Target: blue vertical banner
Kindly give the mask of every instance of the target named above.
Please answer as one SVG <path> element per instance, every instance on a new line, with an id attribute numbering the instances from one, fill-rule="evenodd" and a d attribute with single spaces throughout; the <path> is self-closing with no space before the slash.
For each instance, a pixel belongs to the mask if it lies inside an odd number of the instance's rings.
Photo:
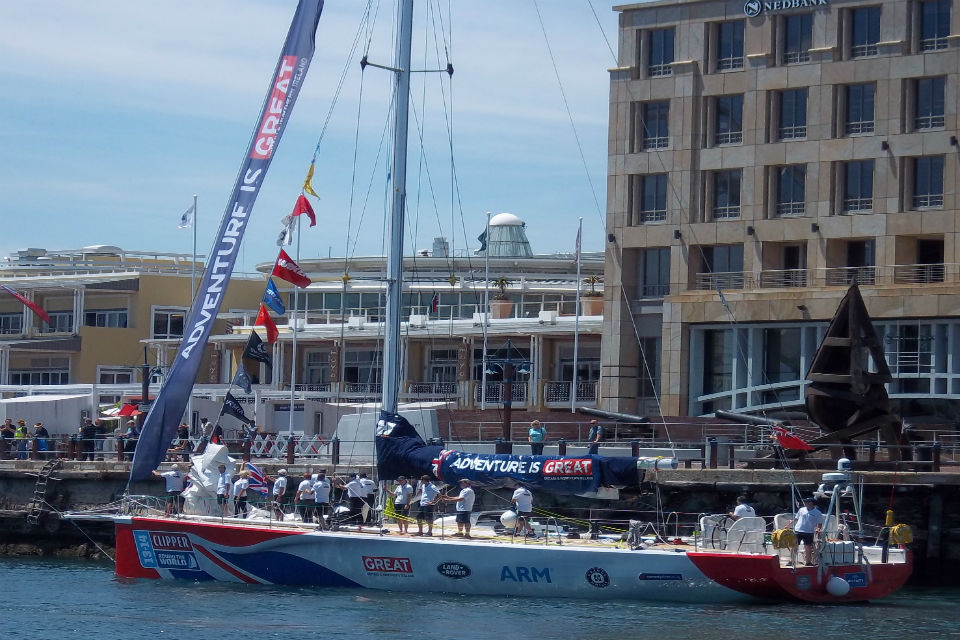
<path id="1" fill-rule="evenodd" d="M 181 421 L 204 355 L 205 347 L 231 277 L 247 224 L 260 189 L 308 70 L 315 48 L 315 35 L 324 0 L 301 0 L 294 16 L 257 121 L 255 132 L 228 203 L 184 330 L 184 336 L 166 381 L 149 412 L 137 445 L 130 473 L 130 482 L 147 478 L 163 459 Z"/>

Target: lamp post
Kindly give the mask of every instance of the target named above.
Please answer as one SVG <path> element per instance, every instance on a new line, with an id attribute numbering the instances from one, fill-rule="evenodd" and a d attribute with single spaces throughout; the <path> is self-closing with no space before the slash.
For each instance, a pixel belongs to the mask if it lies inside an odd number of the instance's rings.
<path id="1" fill-rule="evenodd" d="M 512 453 L 512 437 L 511 433 L 513 393 L 512 386 L 516 373 L 529 374 L 532 363 L 522 357 L 518 358 L 513 355 L 514 351 L 521 356 L 520 352 L 514 348 L 512 340 L 508 339 L 505 348 L 496 352 L 492 358 L 488 356 L 486 374 L 494 374 L 498 372 L 489 367 L 497 367 L 503 375 L 504 381 L 502 425 L 501 437 L 505 450 L 497 453 Z M 500 355 L 500 351 L 505 351 L 504 355 Z"/>

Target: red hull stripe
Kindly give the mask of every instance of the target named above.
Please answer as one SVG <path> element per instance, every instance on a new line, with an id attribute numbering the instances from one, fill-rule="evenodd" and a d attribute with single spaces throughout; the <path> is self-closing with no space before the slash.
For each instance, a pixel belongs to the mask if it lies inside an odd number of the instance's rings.
<path id="1" fill-rule="evenodd" d="M 201 545 L 194 542 L 193 546 L 218 566 L 222 569 L 228 572 L 242 581 L 251 584 L 262 584 L 261 582 L 243 573 L 227 564 L 212 552 Z"/>

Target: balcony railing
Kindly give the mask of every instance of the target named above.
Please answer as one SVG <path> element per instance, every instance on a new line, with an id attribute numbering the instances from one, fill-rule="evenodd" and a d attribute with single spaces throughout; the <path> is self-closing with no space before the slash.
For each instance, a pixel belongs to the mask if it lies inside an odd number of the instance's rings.
<path id="1" fill-rule="evenodd" d="M 700 273 L 696 274 L 695 283 L 695 290 L 736 289 L 753 288 L 753 278 L 751 273 L 743 272 L 717 272 L 715 273 Z"/>
<path id="2" fill-rule="evenodd" d="M 344 384 L 344 392 L 354 394 L 363 394 L 378 395 L 382 393 L 382 383 L 354 383 L 348 382 Z"/>
<path id="3" fill-rule="evenodd" d="M 408 384 L 408 393 L 413 396 L 422 397 L 426 396 L 447 398 L 457 396 L 458 392 L 458 383 L 454 382 L 416 382 Z"/>
<path id="4" fill-rule="evenodd" d="M 777 203 L 776 208 L 776 213 L 777 217 L 802 217 L 805 213 L 805 203 L 801 201 L 799 202 L 785 202 Z"/>
<path id="5" fill-rule="evenodd" d="M 298 384 L 295 385 L 295 391 L 302 392 L 325 393 L 330 393 L 332 389 L 331 383 L 327 382 L 328 383 L 320 383 Z"/>
<path id="6" fill-rule="evenodd" d="M 506 384 L 501 382 L 488 382 L 486 385 L 486 404 L 497 404 L 503 402 L 504 394 L 506 388 Z M 515 405 L 525 405 L 527 400 L 527 382 L 512 382 L 512 403 Z M 483 384 L 479 381 L 474 388 L 474 401 L 479 404 L 483 399 Z"/>
<path id="7" fill-rule="evenodd" d="M 828 286 L 848 286 L 852 284 L 865 285 L 872 285 L 876 284 L 876 268 L 872 266 L 860 266 L 858 267 L 843 267 L 827 268 L 825 275 L 825 284 Z"/>
<path id="8" fill-rule="evenodd" d="M 788 288 L 805 287 L 807 284 L 807 269 L 790 269 L 788 270 L 774 270 L 764 271 L 760 273 L 759 284 L 761 288 Z"/>
<path id="9" fill-rule="evenodd" d="M 570 404 L 571 387 L 575 384 L 571 381 L 548 381 L 544 383 L 544 402 L 547 404 Z M 576 403 L 592 404 L 596 402 L 598 382 L 594 381 L 576 382 Z"/>
<path id="10" fill-rule="evenodd" d="M 945 282 L 946 269 L 946 265 L 942 264 L 921 264 L 919 265 L 895 265 L 893 268 L 893 281 L 897 284 L 921 284 L 941 282 Z"/>

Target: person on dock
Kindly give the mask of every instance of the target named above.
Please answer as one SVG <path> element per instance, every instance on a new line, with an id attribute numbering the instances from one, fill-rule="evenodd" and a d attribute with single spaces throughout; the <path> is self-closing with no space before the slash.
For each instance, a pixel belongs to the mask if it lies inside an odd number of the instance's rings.
<path id="1" fill-rule="evenodd" d="M 37 450 L 41 459 L 45 459 L 49 457 L 47 452 L 48 450 L 48 440 L 50 436 L 48 431 L 40 421 L 34 424 L 34 437 L 37 443 Z"/>
<path id="2" fill-rule="evenodd" d="M 736 500 L 737 504 L 733 511 L 729 512 L 728 516 L 734 520 L 738 520 L 744 517 L 756 517 L 756 511 L 749 503 L 747 496 L 743 495 L 739 495 Z"/>
<path id="3" fill-rule="evenodd" d="M 413 492 L 413 488 L 404 476 L 399 476 L 397 480 L 397 484 L 394 490 L 394 510 L 396 517 L 398 528 L 400 533 L 409 533 L 409 507 Z"/>
<path id="4" fill-rule="evenodd" d="M 599 443 L 604 439 L 604 428 L 595 418 L 589 422 L 588 442 L 589 442 L 588 454 L 594 455 L 598 454 Z"/>
<path id="5" fill-rule="evenodd" d="M 272 507 L 274 514 L 278 521 L 282 521 L 284 517 L 283 505 L 288 483 L 287 473 L 287 469 L 279 469 L 278 476 L 273 482 L 272 495 Z"/>
<path id="6" fill-rule="evenodd" d="M 417 535 L 421 535 L 432 536 L 433 523 L 434 517 L 434 505 L 438 502 L 440 495 L 439 489 L 429 475 L 424 474 L 421 478 L 422 489 L 422 493 L 419 504 L 419 510 L 417 514 L 418 531 Z M 428 529 L 426 533 L 423 532 L 423 522 L 427 523 Z"/>
<path id="7" fill-rule="evenodd" d="M 546 434 L 546 427 L 542 425 L 540 420 L 534 420 L 530 423 L 530 427 L 528 433 L 528 440 L 531 446 L 531 451 L 532 455 L 542 455 L 543 451 Z"/>
<path id="8" fill-rule="evenodd" d="M 183 464 L 181 465 L 173 465 L 172 469 L 162 473 L 156 470 L 152 471 L 153 476 L 164 478 L 166 491 L 165 500 L 165 515 L 170 516 L 174 514 L 178 514 L 182 512 L 183 502 L 182 494 L 188 477 L 189 465 Z"/>
<path id="9" fill-rule="evenodd" d="M 17 422 L 17 427 L 15 431 L 15 436 L 17 447 L 17 460 L 26 460 L 28 456 L 27 444 L 30 436 L 24 419 L 19 419 Z"/>
<path id="10" fill-rule="evenodd" d="M 815 535 L 820 532 L 825 519 L 824 514 L 817 508 L 814 496 L 810 496 L 803 499 L 804 506 L 798 510 L 794 519 L 787 523 L 786 527 L 793 526 L 798 542 L 804 543 L 804 558 L 806 566 L 812 566 L 814 541 Z"/>
<path id="11" fill-rule="evenodd" d="M 452 496 L 443 496 L 441 499 L 446 502 L 456 502 L 456 520 L 458 531 L 453 536 L 461 536 L 465 538 L 471 538 L 471 515 L 476 496 L 469 479 L 464 478 L 459 481 L 460 491 L 456 497 Z"/>
<path id="12" fill-rule="evenodd" d="M 182 423 L 178 426 L 177 437 L 177 444 L 171 450 L 174 454 L 174 460 L 179 455 L 183 457 L 184 461 L 188 459 L 188 456 L 191 451 L 189 440 L 189 427 L 186 423 Z"/>
<path id="13" fill-rule="evenodd" d="M 513 494 L 512 501 L 515 507 L 517 515 L 517 520 L 514 529 L 514 535 L 520 535 L 521 525 L 524 530 L 525 535 L 534 536 L 534 531 L 530 522 L 533 515 L 533 499 L 532 492 L 523 484 L 519 484 Z"/>
<path id="14" fill-rule="evenodd" d="M 217 498 L 217 503 L 221 510 L 223 517 L 228 515 L 230 491 L 232 486 L 231 479 L 231 475 L 227 470 L 225 464 L 218 464 Z"/>
<path id="15" fill-rule="evenodd" d="M 0 438 L 2 438 L 4 446 L 0 452 L 0 457 L 4 457 L 8 452 L 12 453 L 15 442 L 16 431 L 11 418 L 6 418 L 2 426 L 0 426 Z"/>
<path id="16" fill-rule="evenodd" d="M 95 432 L 95 443 L 96 459 L 102 461 L 103 459 L 103 453 L 108 432 L 107 428 L 102 420 L 98 418 L 93 421 Z"/>
<path id="17" fill-rule="evenodd" d="M 78 430 L 81 451 L 80 460 L 85 461 L 90 461 L 94 460 L 94 455 L 96 431 L 93 421 L 89 418 L 84 418 L 81 425 Z"/>
<path id="18" fill-rule="evenodd" d="M 316 509 L 316 503 L 314 485 L 310 471 L 306 471 L 299 485 L 294 500 L 296 508 L 304 523 L 311 523 Z"/>
<path id="19" fill-rule="evenodd" d="M 139 436 L 139 432 L 137 429 L 135 420 L 128 420 L 126 430 L 123 436 L 124 444 L 124 456 L 127 461 L 132 460 Z"/>
<path id="20" fill-rule="evenodd" d="M 315 515 L 320 529 L 325 529 L 327 520 L 331 513 L 330 505 L 332 486 L 330 481 L 325 474 L 325 470 L 320 470 L 317 474 L 314 480 L 313 485 L 315 493 L 316 509 Z"/>

